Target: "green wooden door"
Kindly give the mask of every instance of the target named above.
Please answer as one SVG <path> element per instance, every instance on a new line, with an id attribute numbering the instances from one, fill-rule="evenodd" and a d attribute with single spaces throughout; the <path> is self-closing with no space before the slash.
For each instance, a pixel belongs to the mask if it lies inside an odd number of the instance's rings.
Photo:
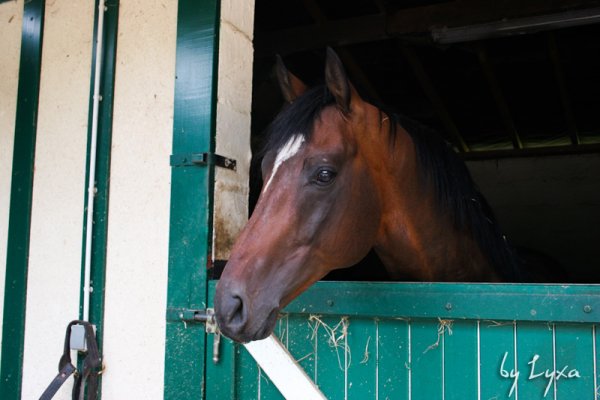
<path id="1" fill-rule="evenodd" d="M 600 292 L 596 286 L 457 284 L 349 283 L 320 282 L 287 307 L 275 332 L 301 365 L 329 399 L 475 399 L 598 399 L 598 360 L 596 323 L 600 314 Z M 275 387 L 261 371 L 243 347 L 224 339 L 219 362 L 207 364 L 207 399 L 282 399 Z"/>
<path id="2" fill-rule="evenodd" d="M 180 0 L 178 8 L 176 71 L 171 184 L 170 235 L 165 364 L 165 380 L 164 399 L 204 399 L 204 378 L 206 338 L 203 324 L 188 323 L 184 320 L 189 310 L 201 310 L 206 307 L 207 291 L 207 272 L 212 227 L 211 216 L 214 166 L 189 163 L 203 153 L 214 152 L 214 143 L 219 2 L 214 0 L 206 1 Z"/>

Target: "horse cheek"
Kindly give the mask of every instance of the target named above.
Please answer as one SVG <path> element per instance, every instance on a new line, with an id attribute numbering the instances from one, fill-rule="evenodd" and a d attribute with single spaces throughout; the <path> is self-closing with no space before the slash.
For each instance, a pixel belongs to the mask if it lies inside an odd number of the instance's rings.
<path id="1" fill-rule="evenodd" d="M 374 239 L 379 228 L 379 222 L 381 213 L 375 190 L 367 185 L 356 185 L 351 191 L 344 202 L 345 210 L 343 213 L 346 217 L 342 219 L 337 227 L 337 234 L 334 234 L 339 255 L 340 263 L 339 268 L 348 267 L 359 262 L 363 258 L 365 257 L 374 244 Z"/>

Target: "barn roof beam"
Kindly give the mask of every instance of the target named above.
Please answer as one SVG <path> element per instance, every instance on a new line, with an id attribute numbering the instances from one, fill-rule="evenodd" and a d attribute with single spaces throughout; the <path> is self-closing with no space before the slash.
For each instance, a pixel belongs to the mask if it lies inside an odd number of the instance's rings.
<path id="1" fill-rule="evenodd" d="M 432 32 L 433 40 L 440 43 L 456 43 L 486 39 L 490 38 L 510 36 L 519 34 L 532 33 L 550 30 L 596 23 L 600 22 L 600 8 L 586 8 L 588 9 L 570 10 L 556 13 L 530 16 L 526 17 L 507 19 L 479 24 L 455 27 L 454 28 L 442 27 L 433 27 Z"/>
<path id="2" fill-rule="evenodd" d="M 370 99 L 382 102 L 380 97 L 377 91 L 352 54 L 346 48 L 340 47 L 336 47 L 335 50 L 343 62 L 354 82 L 356 84 L 368 95 Z M 303 0 L 303 3 L 308 12 L 318 25 L 326 24 L 329 21 L 315 0 Z"/>
<path id="3" fill-rule="evenodd" d="M 341 20 L 331 20 L 314 18 L 319 13 L 318 4 L 313 0 L 305 0 L 305 7 L 315 21 L 314 25 L 297 27 L 275 31 L 258 31 L 255 35 L 255 48 L 260 51 L 259 56 L 271 56 L 276 53 L 283 55 L 295 52 L 317 49 L 327 46 L 338 46 L 382 40 L 415 33 L 428 33 L 434 28 L 449 27 L 465 27 L 471 25 L 508 20 L 534 16 L 543 14 L 549 17 L 555 17 L 561 14 L 568 15 L 575 11 L 584 15 L 589 10 L 600 5 L 600 0 L 530 0 L 526 2 L 519 0 L 507 0 L 500 2 L 482 2 L 478 0 L 459 0 L 386 12 L 381 2 L 375 2 L 381 13 L 373 14 Z M 590 23 L 589 18 L 580 18 L 572 23 L 578 24 Z M 555 28 L 549 24 L 545 29 Z"/>
<path id="4" fill-rule="evenodd" d="M 580 144 L 579 135 L 573 112 L 565 78 L 560 60 L 560 56 L 555 36 L 551 31 L 548 35 L 548 46 L 554 70 L 555 77 L 558 87 L 565 118 L 570 139 L 572 144 L 576 145 Z"/>
<path id="5" fill-rule="evenodd" d="M 515 149 L 523 149 L 523 144 L 515 124 L 510 110 L 504 96 L 492 64 L 485 48 L 482 43 L 478 48 L 479 61 L 486 79 L 492 95 L 498 109 L 502 121 Z"/>
<path id="6" fill-rule="evenodd" d="M 420 60 L 413 49 L 407 45 L 400 44 L 400 49 L 410 65 L 421 87 L 432 105 L 434 110 L 442 122 L 446 130 L 450 135 L 454 145 L 458 148 L 460 152 L 469 152 L 470 150 L 447 109 L 444 102 L 437 91 L 429 76 L 425 70 Z"/>

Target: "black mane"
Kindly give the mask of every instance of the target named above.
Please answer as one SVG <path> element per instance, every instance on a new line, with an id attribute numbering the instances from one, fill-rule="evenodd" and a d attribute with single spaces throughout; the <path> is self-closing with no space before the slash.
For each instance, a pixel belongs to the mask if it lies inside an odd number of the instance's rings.
<path id="1" fill-rule="evenodd" d="M 473 181 L 467 167 L 449 144 L 436 132 L 410 119 L 389 111 L 383 107 L 379 107 L 390 119 L 390 147 L 394 142 L 398 125 L 402 126 L 409 134 L 414 143 L 422 174 L 422 181 L 432 187 L 436 196 L 440 213 L 451 215 L 456 229 L 470 234 L 478 244 L 484 255 L 497 272 L 507 281 L 520 281 L 517 258 L 499 228 L 492 211 L 487 202 Z M 258 155 L 259 160 L 271 150 L 277 151 L 293 136 L 300 134 L 309 142 L 314 129 L 314 124 L 326 107 L 335 104 L 335 100 L 325 86 L 321 85 L 311 89 L 284 108 L 267 128 L 265 141 Z"/>

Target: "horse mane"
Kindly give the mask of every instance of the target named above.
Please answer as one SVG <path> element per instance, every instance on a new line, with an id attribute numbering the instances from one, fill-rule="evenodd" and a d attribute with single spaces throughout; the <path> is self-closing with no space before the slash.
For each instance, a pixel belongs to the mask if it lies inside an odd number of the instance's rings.
<path id="1" fill-rule="evenodd" d="M 490 206 L 477 187 L 464 163 L 449 144 L 435 131 L 415 121 L 389 110 L 382 106 L 375 105 L 390 118 L 390 148 L 393 148 L 399 125 L 408 132 L 415 146 L 423 183 L 433 188 L 439 212 L 452 216 L 455 229 L 469 234 L 478 243 L 479 247 L 490 264 L 507 281 L 520 281 L 517 257 L 501 231 Z M 335 99 L 324 84 L 310 89 L 290 104 L 286 105 L 269 126 L 265 133 L 263 145 L 257 155 L 257 159 L 262 159 L 268 152 L 280 150 L 290 138 L 299 134 L 309 141 L 314 129 L 314 124 L 326 107 L 335 104 Z"/>
<path id="2" fill-rule="evenodd" d="M 489 204 L 473 180 L 469 171 L 452 146 L 441 137 L 436 131 L 408 118 L 392 113 L 390 118 L 405 129 L 413 141 L 423 176 L 422 180 L 430 184 L 434 191 L 437 201 L 438 211 L 452 216 L 455 229 L 468 233 L 478 244 L 480 249 L 488 261 L 505 281 L 522 281 L 518 259 L 514 250 L 503 234 L 491 208 Z"/>

